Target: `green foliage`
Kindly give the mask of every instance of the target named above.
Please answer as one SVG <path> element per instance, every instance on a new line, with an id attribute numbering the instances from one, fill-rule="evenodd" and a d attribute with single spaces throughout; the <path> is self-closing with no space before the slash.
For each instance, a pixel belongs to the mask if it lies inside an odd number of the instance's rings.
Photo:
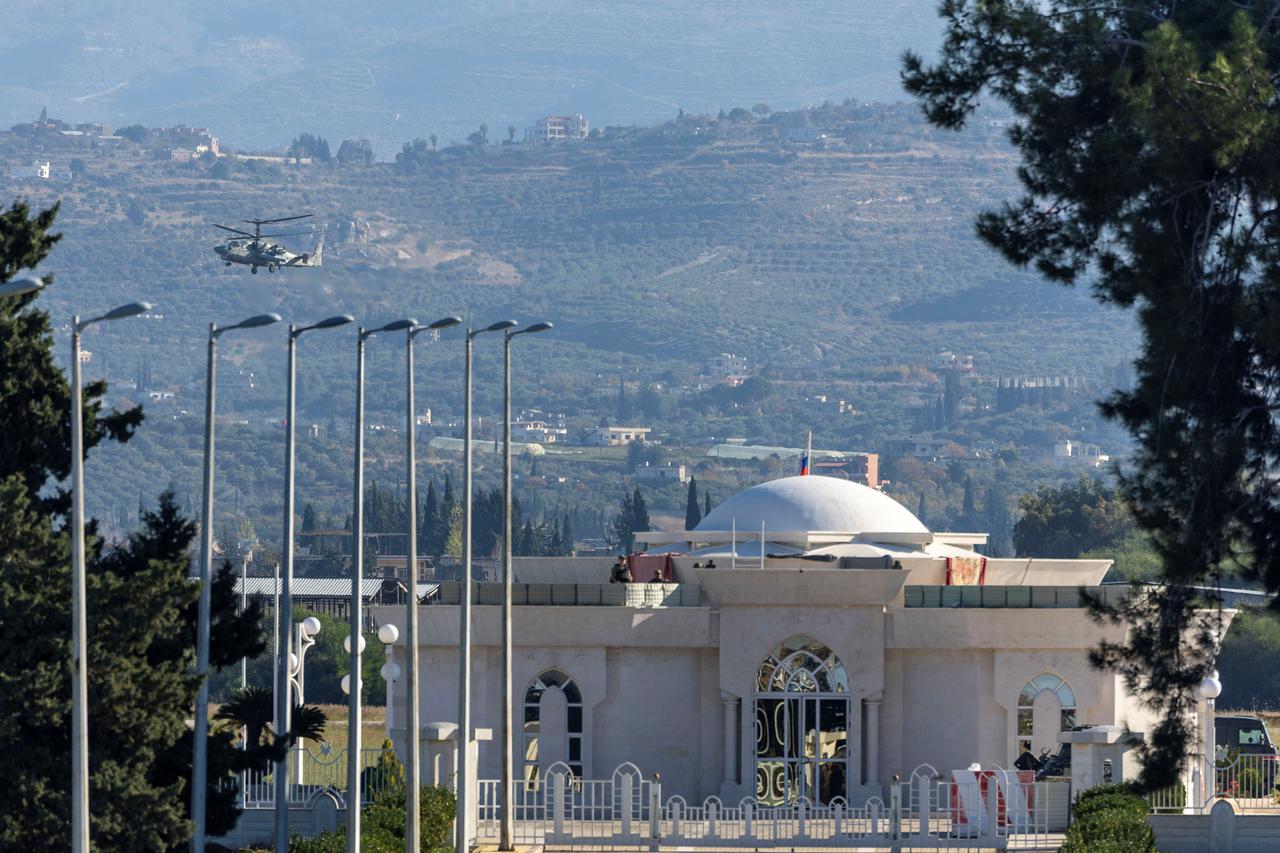
<path id="1" fill-rule="evenodd" d="M 1156 853 L 1155 836 L 1147 822 L 1149 809 L 1144 799 L 1128 785 L 1103 785 L 1082 792 L 1073 805 L 1071 826 L 1059 853 Z"/>
<path id="2" fill-rule="evenodd" d="M 378 764 L 378 778 L 395 780 L 377 793 L 372 802 L 363 807 L 361 814 L 361 847 L 371 853 L 397 853 L 405 847 L 406 816 L 405 811 L 406 788 L 403 779 L 403 768 L 392 751 L 390 742 L 385 740 Z M 444 848 L 451 837 L 456 803 L 452 790 L 441 786 L 422 786 L 419 792 L 420 848 L 429 852 Z M 289 853 L 343 853 L 346 836 L 344 827 L 334 832 L 307 839 L 296 837 L 291 840 Z"/>
<path id="3" fill-rule="evenodd" d="M 620 511 L 611 524 L 610 531 L 612 545 L 619 549 L 621 553 L 631 553 L 634 547 L 636 533 L 650 530 L 650 524 L 647 505 L 638 485 L 632 492 L 624 495 Z"/>
<path id="4" fill-rule="evenodd" d="M 690 477 L 686 502 L 685 519 L 685 530 L 693 530 L 702 519 L 702 512 L 699 505 L 696 478 Z"/>
<path id="5" fill-rule="evenodd" d="M 302 133 L 293 140 L 287 152 L 288 156 L 294 158 L 311 158 L 314 162 L 327 163 L 331 160 L 331 154 L 328 142 L 321 137 L 310 133 Z"/>
<path id="6" fill-rule="evenodd" d="M 1132 517 L 1114 489 L 1107 487 L 1099 480 L 1081 477 L 1076 483 L 1057 488 L 1049 487 L 1032 494 L 1024 494 L 1018 502 L 1023 515 L 1013 527 L 1013 542 L 1018 556 L 1073 558 L 1088 550 L 1108 548 L 1126 538 L 1133 529 Z"/>
<path id="7" fill-rule="evenodd" d="M 1093 661 L 1114 670 L 1163 718 L 1147 736 L 1142 782 L 1150 790 L 1165 788 L 1175 780 L 1193 732 L 1187 722 L 1199 681 L 1212 666 L 1220 623 L 1188 588 L 1239 569 L 1280 590 L 1280 483 L 1273 475 L 1280 425 L 1274 416 L 1274 378 L 1280 370 L 1274 306 L 1280 298 L 1280 280 L 1274 260 L 1280 250 L 1280 224 L 1272 214 L 1280 202 L 1280 108 L 1274 83 L 1280 58 L 1280 40 L 1269 8 L 1208 2 L 1177 4 L 1011 0 L 952 0 L 941 7 L 947 34 L 937 63 L 931 66 L 912 53 L 905 58 L 904 81 L 935 125 L 954 128 L 964 125 L 982 95 L 992 94 L 1016 113 L 1010 137 L 1020 154 L 1023 197 L 978 217 L 978 233 L 1009 260 L 1065 285 L 1091 279 L 1096 298 L 1135 310 L 1143 335 L 1132 388 L 1111 394 L 1102 411 L 1129 431 L 1138 445 L 1121 479 L 1121 492 L 1161 561 L 1163 585 L 1147 599 L 1098 613 L 1130 627 L 1124 644 L 1100 646 Z"/>
<path id="8" fill-rule="evenodd" d="M 1223 684 L 1223 692 L 1218 701 L 1219 708 L 1280 708 L 1280 673 L 1275 664 L 1280 658 L 1280 614 L 1266 608 L 1245 606 L 1239 609 L 1224 640 L 1217 661 Z"/>

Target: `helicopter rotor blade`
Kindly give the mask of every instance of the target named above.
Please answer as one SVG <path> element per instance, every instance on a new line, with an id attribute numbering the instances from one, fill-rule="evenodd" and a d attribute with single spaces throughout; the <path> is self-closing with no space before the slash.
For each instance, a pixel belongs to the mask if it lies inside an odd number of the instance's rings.
<path id="1" fill-rule="evenodd" d="M 297 220 L 312 217 L 314 214 L 305 214 L 273 219 L 247 219 L 242 221 L 259 226 L 263 225 Z"/>
<path id="2" fill-rule="evenodd" d="M 246 237 L 255 238 L 257 235 L 246 231 L 218 224 L 213 224 L 213 227 L 218 228 L 233 233 L 241 235 Z"/>
<path id="3" fill-rule="evenodd" d="M 316 231 L 306 230 L 307 231 L 286 232 L 271 234 L 264 233 L 260 236 L 263 238 L 272 238 L 294 236 L 314 234 Z"/>

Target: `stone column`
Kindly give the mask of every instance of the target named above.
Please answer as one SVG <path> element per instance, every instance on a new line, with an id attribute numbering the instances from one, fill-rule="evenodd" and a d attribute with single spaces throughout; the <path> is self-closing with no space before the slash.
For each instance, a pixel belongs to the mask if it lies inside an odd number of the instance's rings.
<path id="1" fill-rule="evenodd" d="M 865 699 L 866 753 L 866 776 L 862 783 L 874 787 L 876 795 L 880 794 L 879 759 L 880 717 L 881 697 Z"/>
<path id="2" fill-rule="evenodd" d="M 723 786 L 731 786 L 738 784 L 738 750 L 737 727 L 738 697 L 722 692 L 721 697 L 723 713 Z"/>

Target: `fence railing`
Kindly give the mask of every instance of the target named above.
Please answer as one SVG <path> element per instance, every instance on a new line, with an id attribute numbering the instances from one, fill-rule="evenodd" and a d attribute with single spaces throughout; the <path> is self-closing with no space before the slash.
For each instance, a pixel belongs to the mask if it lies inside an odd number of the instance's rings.
<path id="1" fill-rule="evenodd" d="M 659 778 L 648 779 L 632 764 L 621 765 L 609 779 L 585 780 L 575 777 L 564 764 L 557 764 L 538 780 L 518 782 L 513 793 L 514 841 L 523 844 L 543 844 L 561 849 L 656 848 L 660 846 L 740 848 L 783 847 L 879 847 L 1007 849 L 1012 846 L 1035 846 L 1067 828 L 1070 805 L 1070 784 L 1064 781 L 1035 782 L 1032 775 L 999 769 L 944 778 L 930 767 L 918 768 L 907 780 L 890 785 L 888 802 L 876 796 L 856 807 L 839 798 L 821 804 L 802 799 L 780 805 L 759 803 L 752 798 L 728 804 L 715 797 L 692 803 L 677 795 L 665 799 Z M 481 843 L 497 840 L 501 813 L 499 781 L 480 781 L 477 832 Z"/>
<path id="2" fill-rule="evenodd" d="M 326 756 L 302 753 L 304 784 L 299 784 L 293 781 L 297 774 L 290 773 L 291 780 L 286 789 L 287 801 L 291 807 L 307 806 L 323 793 L 328 792 L 336 799 L 340 807 L 346 807 L 347 771 L 347 751 L 339 748 Z M 382 754 L 381 748 L 361 749 L 361 804 L 366 804 L 389 785 L 400 778 L 398 766 L 378 762 Z M 275 807 L 275 764 L 263 771 L 246 771 L 241 778 L 241 807 L 245 809 L 266 809 Z M 292 768 L 299 757 L 292 752 L 286 766 Z"/>
<path id="3" fill-rule="evenodd" d="M 1229 760 L 1220 760 L 1214 768 L 1214 778 L 1212 786 L 1203 785 L 1197 768 L 1193 773 L 1189 788 L 1183 783 L 1148 795 L 1148 803 L 1153 811 L 1169 813 L 1206 813 L 1217 800 L 1230 800 L 1240 812 L 1280 811 L 1280 763 L 1274 755 L 1240 754 Z"/>

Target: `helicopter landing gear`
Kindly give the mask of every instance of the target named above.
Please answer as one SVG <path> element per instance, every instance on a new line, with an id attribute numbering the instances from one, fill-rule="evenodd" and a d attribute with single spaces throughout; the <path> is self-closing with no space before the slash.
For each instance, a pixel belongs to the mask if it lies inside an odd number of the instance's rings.
<path id="1" fill-rule="evenodd" d="M 225 262 L 225 266 L 229 267 L 233 265 L 232 264 L 231 262 Z"/>
<path id="2" fill-rule="evenodd" d="M 277 268 L 277 264 L 272 263 L 267 266 L 269 273 L 274 273 Z"/>
<path id="3" fill-rule="evenodd" d="M 253 274 L 257 274 L 259 268 L 255 265 L 251 267 L 251 273 Z"/>

